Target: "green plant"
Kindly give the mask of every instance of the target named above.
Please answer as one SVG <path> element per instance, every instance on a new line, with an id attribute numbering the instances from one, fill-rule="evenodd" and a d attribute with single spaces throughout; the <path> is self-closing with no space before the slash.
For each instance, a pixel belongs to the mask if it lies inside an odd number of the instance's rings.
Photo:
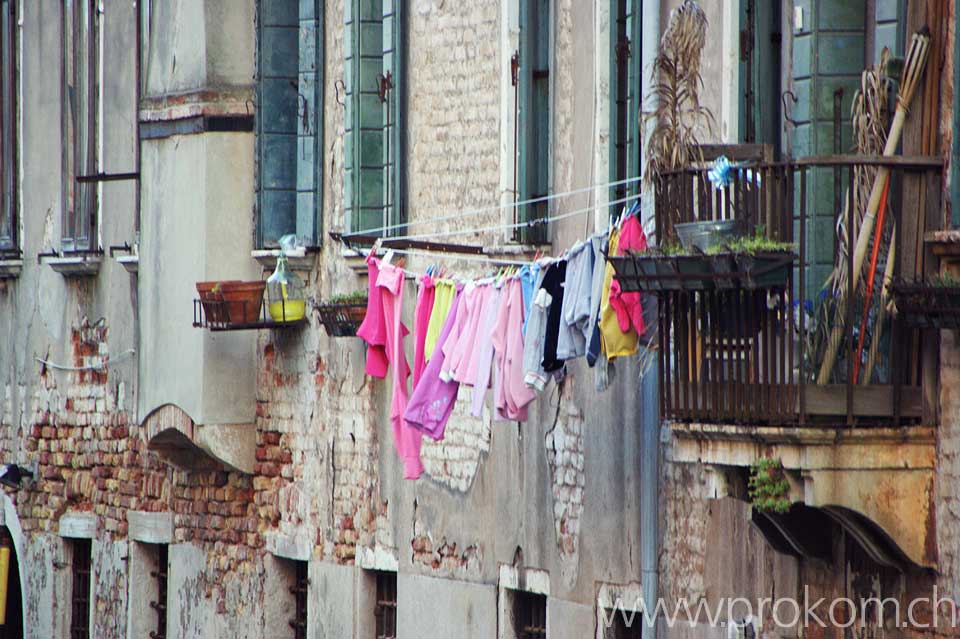
<path id="1" fill-rule="evenodd" d="M 939 274 L 927 280 L 927 285 L 932 288 L 951 288 L 960 287 L 960 279 L 957 278 L 950 274 L 945 274 L 939 275 Z"/>
<path id="2" fill-rule="evenodd" d="M 326 302 L 329 304 L 358 304 L 367 302 L 368 295 L 367 291 L 361 290 L 348 293 L 334 295 Z"/>
<path id="3" fill-rule="evenodd" d="M 796 250 L 795 244 L 773 240 L 765 236 L 765 229 L 763 225 L 757 225 L 754 234 L 750 236 L 737 238 L 720 246 L 712 247 L 708 254 L 715 254 L 728 252 L 752 255 L 775 252 L 792 252 Z"/>
<path id="4" fill-rule="evenodd" d="M 751 468 L 748 484 L 749 496 L 754 507 L 763 512 L 785 513 L 790 509 L 789 488 L 789 483 L 786 479 L 781 459 L 760 458 Z"/>

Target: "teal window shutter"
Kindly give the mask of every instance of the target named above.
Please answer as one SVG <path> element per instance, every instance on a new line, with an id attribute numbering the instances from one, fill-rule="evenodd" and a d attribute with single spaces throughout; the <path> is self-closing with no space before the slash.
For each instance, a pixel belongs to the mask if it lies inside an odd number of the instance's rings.
<path id="1" fill-rule="evenodd" d="M 518 199 L 523 201 L 547 196 L 549 186 L 551 114 L 550 70 L 550 0 L 520 0 L 520 39 L 518 89 Z M 548 214 L 548 203 L 544 201 L 517 207 L 517 222 L 525 222 L 546 218 Z M 544 243 L 547 237 L 547 225 L 517 228 L 514 236 L 516 240 L 529 244 Z"/>
<path id="2" fill-rule="evenodd" d="M 401 20 L 400 3 L 393 0 L 348 0 L 345 7 L 346 34 L 345 55 L 345 83 L 346 87 L 344 201 L 347 225 L 350 232 L 369 232 L 381 235 L 396 234 L 398 229 L 383 229 L 402 222 L 402 180 L 398 169 L 402 148 L 402 96 L 400 80 L 402 73 Z"/>
<path id="3" fill-rule="evenodd" d="M 321 5 L 318 0 L 272 0 L 260 2 L 258 72 L 258 118 L 259 192 L 258 245 L 262 247 L 276 246 L 283 235 L 295 234 L 312 243 L 318 242 L 321 183 L 320 142 L 322 138 L 320 59 L 322 52 Z"/>
<path id="4" fill-rule="evenodd" d="M 609 182 L 619 182 L 640 175 L 640 150 L 639 137 L 642 73 L 640 56 L 641 46 L 641 26 L 640 0 L 611 0 L 610 67 L 610 109 Z M 610 206 L 610 216 L 616 216 L 624 206 L 623 199 L 640 192 L 640 182 L 636 181 L 612 186 L 609 195 L 611 201 L 621 202 Z"/>

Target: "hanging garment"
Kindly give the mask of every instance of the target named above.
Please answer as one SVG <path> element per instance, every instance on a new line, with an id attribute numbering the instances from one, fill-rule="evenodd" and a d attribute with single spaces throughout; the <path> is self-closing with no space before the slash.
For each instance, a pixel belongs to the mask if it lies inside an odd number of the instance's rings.
<path id="1" fill-rule="evenodd" d="M 456 285 L 448 280 L 436 280 L 435 285 L 435 298 L 428 325 L 425 344 L 425 358 L 428 362 L 433 354 L 437 340 L 449 314 L 452 302 L 457 293 Z"/>
<path id="2" fill-rule="evenodd" d="M 611 303 L 610 294 L 614 273 L 613 265 L 606 263 L 605 272 L 601 298 L 599 328 L 601 339 L 601 348 L 608 360 L 636 354 L 638 339 L 635 331 L 631 325 L 628 330 L 621 329 L 616 312 Z M 608 248 L 609 254 L 613 256 L 618 255 L 617 250 L 619 239 L 619 233 L 614 229 L 610 234 Z"/>
<path id="3" fill-rule="evenodd" d="M 615 279 L 611 282 L 610 295 L 610 303 L 615 312 L 621 331 L 626 332 L 632 327 L 639 336 L 645 332 L 640 292 L 622 292 L 619 282 Z M 647 240 L 637 215 L 631 215 L 624 222 L 620 231 L 617 249 L 617 255 L 625 255 L 630 251 L 645 251 L 647 247 Z"/>
<path id="4" fill-rule="evenodd" d="M 476 355 L 475 372 L 473 379 L 473 393 L 471 405 L 471 414 L 475 417 L 481 417 L 486 391 L 489 387 L 494 349 L 493 344 L 493 330 L 499 313 L 502 291 L 502 287 L 498 284 L 492 284 L 487 287 L 488 291 L 481 313 L 481 318 L 478 327 L 479 344 Z"/>
<path id="5" fill-rule="evenodd" d="M 521 283 L 522 288 L 524 311 L 524 318 L 522 330 L 525 335 L 530 312 L 530 306 L 538 288 L 540 271 L 541 269 L 539 264 L 535 262 L 534 263 L 522 266 L 518 273 L 518 277 Z"/>
<path id="6" fill-rule="evenodd" d="M 525 384 L 539 392 L 542 392 L 549 378 L 542 365 L 544 349 L 544 340 L 546 331 L 547 315 L 553 299 L 545 288 L 539 288 L 531 306 L 531 314 L 527 323 L 527 329 L 524 339 L 523 368 Z"/>
<path id="7" fill-rule="evenodd" d="M 403 346 L 404 335 L 401 321 L 404 274 L 403 270 L 385 262 L 380 262 L 376 286 L 380 290 L 386 329 L 386 353 L 393 370 L 393 394 L 391 404 L 391 420 L 394 436 L 395 447 L 404 465 L 404 479 L 418 479 L 424 471 L 420 458 L 422 439 L 421 433 L 408 425 L 403 418 L 408 402 L 408 386 L 407 382 L 410 372 Z"/>
<path id="8" fill-rule="evenodd" d="M 549 266 L 541 286 L 550 294 L 552 299 L 547 318 L 544 340 L 544 347 L 542 365 L 545 372 L 550 373 L 562 369 L 563 361 L 557 357 L 557 350 L 563 303 L 567 264 L 566 260 L 561 260 Z"/>
<path id="9" fill-rule="evenodd" d="M 537 395 L 524 384 L 523 361 L 524 348 L 522 331 L 523 313 L 522 285 L 518 279 L 514 278 L 504 284 L 504 299 L 500 307 L 492 338 L 496 355 L 499 384 L 495 398 L 496 417 L 500 420 L 527 421 L 527 406 Z"/>
<path id="10" fill-rule="evenodd" d="M 425 365 L 425 351 L 426 335 L 430 317 L 434 305 L 435 293 L 435 288 L 433 279 L 431 275 L 424 275 L 420 281 L 415 309 L 414 336 L 415 348 L 414 352 L 413 387 L 417 387 Z"/>
<path id="11" fill-rule="evenodd" d="M 381 295 L 381 289 L 376 285 L 379 274 L 379 262 L 375 256 L 369 254 L 366 259 L 368 267 L 368 278 L 369 282 L 367 310 L 363 321 L 357 331 L 357 336 L 362 338 L 368 344 L 365 369 L 366 374 L 380 378 L 385 378 L 388 367 L 388 359 L 386 351 L 386 321 L 383 315 Z"/>
<path id="12" fill-rule="evenodd" d="M 473 385 L 476 374 L 480 336 L 479 330 L 485 303 L 490 294 L 491 286 L 487 283 L 478 283 L 473 289 L 471 297 L 467 298 L 467 317 L 462 331 L 455 347 L 451 352 L 450 356 L 445 362 L 445 367 L 449 372 L 450 377 L 463 384 Z"/>
<path id="13" fill-rule="evenodd" d="M 589 238 L 595 255 L 593 266 L 590 293 L 590 306 L 587 333 L 588 337 L 587 342 L 586 357 L 588 366 L 593 367 L 601 353 L 601 342 L 598 322 L 606 267 L 606 261 L 602 252 L 608 244 L 608 231 Z"/>
<path id="14" fill-rule="evenodd" d="M 558 360 L 570 360 L 585 355 L 588 336 L 594 255 L 592 246 L 588 241 L 575 246 L 569 253 L 561 314 L 561 320 L 558 338 L 557 355 Z"/>
<path id="15" fill-rule="evenodd" d="M 477 310 L 476 305 L 479 290 L 475 282 L 469 282 L 463 290 L 457 316 L 457 321 L 443 346 L 444 362 L 440 372 L 440 378 L 444 381 L 449 381 L 453 379 L 456 366 L 461 364 L 464 355 L 468 355 L 469 344 L 473 341 L 474 334 L 470 330 L 475 331 L 476 327 L 474 320 Z"/>
<path id="16" fill-rule="evenodd" d="M 446 424 L 453 410 L 460 383 L 452 380 L 445 383 L 439 376 L 444 361 L 443 346 L 457 320 L 458 306 L 461 298 L 460 291 L 455 290 L 447 320 L 437 338 L 436 349 L 425 369 L 420 382 L 414 390 L 404 414 L 407 423 L 435 440 L 443 439 Z"/>

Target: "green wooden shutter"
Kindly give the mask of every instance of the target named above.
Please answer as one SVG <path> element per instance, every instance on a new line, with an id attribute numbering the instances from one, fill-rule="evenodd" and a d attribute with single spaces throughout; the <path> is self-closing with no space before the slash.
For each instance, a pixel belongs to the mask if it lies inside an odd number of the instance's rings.
<path id="1" fill-rule="evenodd" d="M 299 0 L 271 0 L 260 2 L 259 43 L 258 65 L 259 69 L 258 149 L 259 155 L 259 246 L 275 246 L 282 235 L 297 232 L 297 166 L 299 87 Z"/>
<path id="2" fill-rule="evenodd" d="M 379 79 L 383 70 L 383 0 L 351 0 L 347 20 L 347 36 L 351 42 L 348 50 L 347 107 L 348 126 L 345 153 L 350 153 L 345 176 L 345 203 L 350 231 L 355 232 L 384 227 L 385 189 L 384 156 L 385 152 L 384 125 L 385 110 L 379 94 Z"/>
<path id="3" fill-rule="evenodd" d="M 299 62 L 297 128 L 297 179 L 296 234 L 320 243 L 320 214 L 322 199 L 322 174 L 323 102 L 323 5 L 320 0 L 300 0 L 299 17 Z"/>
<path id="4" fill-rule="evenodd" d="M 609 151 L 609 181 L 616 182 L 640 175 L 639 117 L 642 74 L 640 54 L 641 48 L 641 23 L 640 0 L 611 0 L 610 29 L 610 106 Z M 609 188 L 610 201 L 619 201 L 630 195 L 639 193 L 641 184 L 637 181 Z M 610 206 L 610 216 L 616 216 L 625 204 L 619 203 Z"/>
<path id="5" fill-rule="evenodd" d="M 546 196 L 549 188 L 551 109 L 550 80 L 550 0 L 521 0 L 520 11 L 520 53 L 518 123 L 518 196 L 521 201 Z M 547 218 L 548 212 L 547 201 L 519 207 L 517 213 L 518 222 Z M 547 237 L 547 226 L 517 229 L 515 238 L 525 243 L 544 243 Z"/>

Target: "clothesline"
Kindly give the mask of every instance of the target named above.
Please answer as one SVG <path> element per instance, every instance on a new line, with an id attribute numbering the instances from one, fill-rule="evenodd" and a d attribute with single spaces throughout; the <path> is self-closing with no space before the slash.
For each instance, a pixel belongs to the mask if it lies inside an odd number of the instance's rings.
<path id="1" fill-rule="evenodd" d="M 545 196 L 482 208 L 453 213 L 417 221 L 423 223 L 436 223 L 475 216 L 480 214 L 515 208 L 522 206 L 544 202 L 601 189 L 624 185 L 640 181 L 642 178 L 638 176 L 580 188 L 568 191 L 550 194 Z M 386 232 L 406 227 L 410 223 L 404 222 L 355 232 L 345 233 L 345 237 Z M 616 202 L 607 202 L 608 206 Z"/>
<path id="2" fill-rule="evenodd" d="M 485 227 L 466 229 L 456 229 L 445 231 L 397 236 L 388 238 L 392 240 L 415 240 L 457 236 L 533 227 L 565 219 L 586 213 L 590 213 L 609 206 L 613 206 L 639 200 L 642 195 L 636 194 L 605 202 L 602 206 L 594 205 L 555 215 L 528 221 L 496 225 Z M 343 237 L 350 237 L 346 233 Z"/>

